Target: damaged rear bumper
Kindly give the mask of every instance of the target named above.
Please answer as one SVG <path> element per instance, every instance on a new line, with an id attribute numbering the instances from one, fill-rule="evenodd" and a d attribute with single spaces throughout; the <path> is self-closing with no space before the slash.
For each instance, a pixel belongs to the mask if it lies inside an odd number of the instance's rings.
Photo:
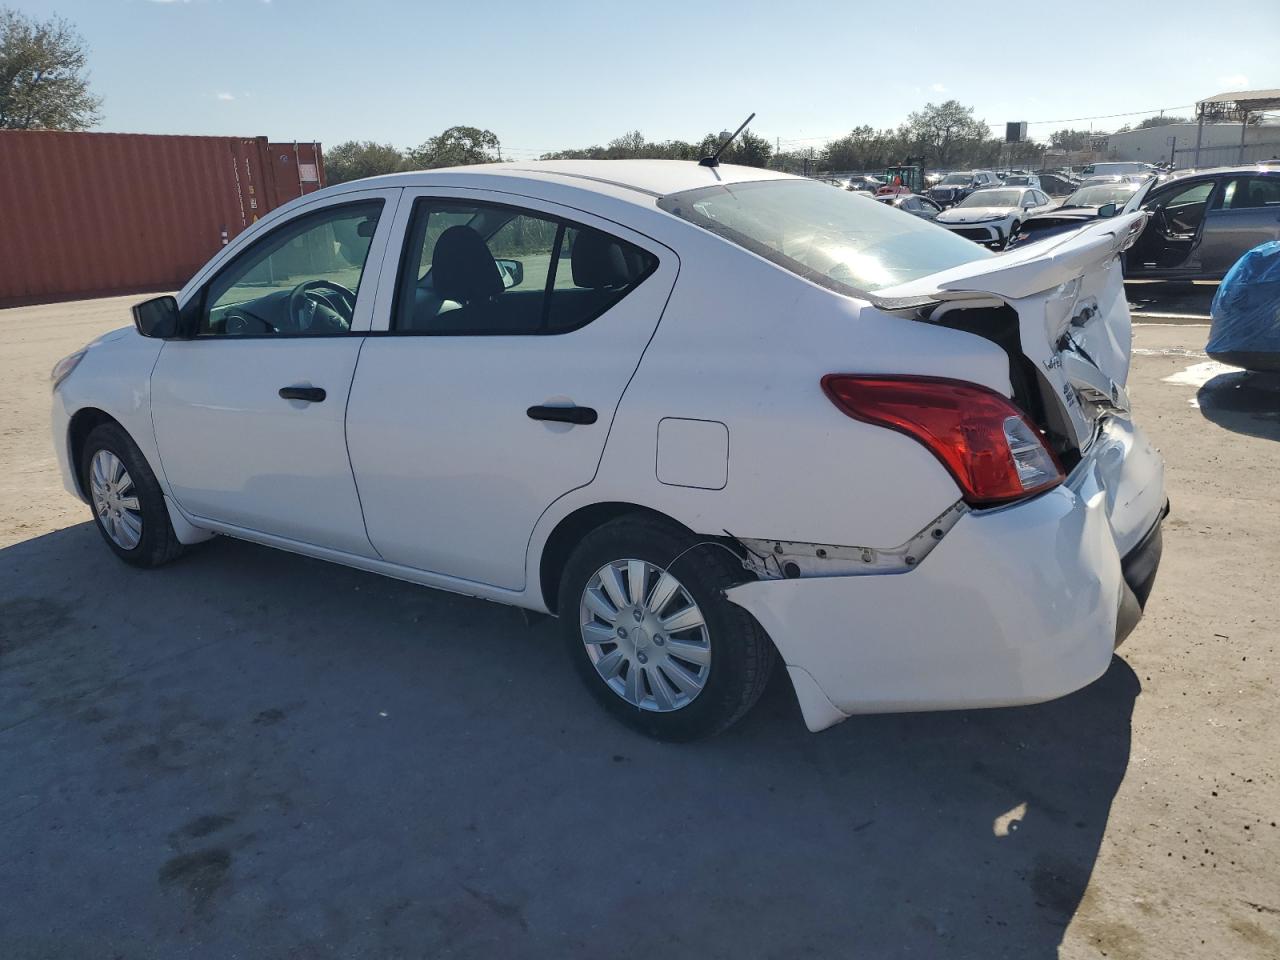
<path id="1" fill-rule="evenodd" d="M 727 597 L 753 614 L 773 639 L 790 672 L 809 729 L 820 730 L 856 713 L 911 711 L 1018 705 L 1053 699 L 1085 686 L 1106 671 L 1119 637 L 1135 625 L 1159 563 L 1160 522 L 1166 509 L 1162 461 L 1130 421 L 1117 419 L 1106 426 L 1066 484 L 1033 499 L 997 509 L 965 513 L 920 565 L 906 573 L 863 576 L 818 576 L 750 582 L 731 589 Z"/>

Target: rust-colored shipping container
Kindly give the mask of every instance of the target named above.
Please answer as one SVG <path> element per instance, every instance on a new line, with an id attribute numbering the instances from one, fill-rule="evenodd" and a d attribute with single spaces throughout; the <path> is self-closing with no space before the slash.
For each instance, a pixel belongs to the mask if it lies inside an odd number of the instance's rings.
<path id="1" fill-rule="evenodd" d="M 266 138 L 170 136 L 42 131 L 0 131 L 0 306 L 180 287 L 211 255 L 271 209 L 324 185 L 320 144 L 269 143 Z"/>

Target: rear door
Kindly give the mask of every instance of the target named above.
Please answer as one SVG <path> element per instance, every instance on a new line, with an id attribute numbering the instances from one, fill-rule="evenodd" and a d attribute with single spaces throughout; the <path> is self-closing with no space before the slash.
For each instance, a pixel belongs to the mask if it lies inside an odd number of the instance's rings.
<path id="1" fill-rule="evenodd" d="M 1228 178 L 1223 189 L 1216 194 L 1206 218 L 1198 257 L 1204 272 L 1216 276 L 1222 275 L 1247 251 L 1260 244 L 1280 238 L 1280 174 L 1259 173 Z"/>
<path id="2" fill-rule="evenodd" d="M 593 480 L 617 405 L 662 314 L 679 267 L 674 252 L 617 224 L 539 200 L 470 189 L 463 199 L 444 190 L 405 191 L 395 235 L 404 239 L 397 269 L 381 281 L 374 328 L 361 353 L 347 412 L 347 440 L 370 539 L 384 560 L 421 570 L 514 590 L 524 587 L 525 550 L 537 519 L 556 498 Z"/>

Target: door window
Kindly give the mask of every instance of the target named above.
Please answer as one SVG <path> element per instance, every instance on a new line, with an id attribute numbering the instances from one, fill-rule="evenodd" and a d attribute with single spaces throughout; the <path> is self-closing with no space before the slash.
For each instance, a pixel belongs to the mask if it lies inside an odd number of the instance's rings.
<path id="1" fill-rule="evenodd" d="M 407 234 L 403 268 L 398 284 L 392 329 L 404 333 L 439 335 L 531 335 L 561 333 L 578 328 L 602 314 L 648 276 L 657 265 L 657 258 L 627 242 L 581 225 L 510 207 L 431 198 L 417 200 Z"/>
<path id="2" fill-rule="evenodd" d="M 1215 180 L 1206 180 L 1188 186 L 1180 190 L 1175 190 L 1165 199 L 1155 204 L 1160 214 L 1165 233 L 1174 236 L 1183 236 L 1196 234 L 1203 219 L 1208 200 L 1215 186 Z"/>
<path id="3" fill-rule="evenodd" d="M 1233 178 L 1227 182 L 1218 207 L 1227 209 L 1253 209 L 1269 207 L 1280 207 L 1280 177 L 1253 176 Z"/>
<path id="4" fill-rule="evenodd" d="M 197 331 L 200 336 L 310 336 L 341 335 L 350 331 L 358 292 L 383 202 L 378 200 L 324 208 L 280 226 L 239 255 L 210 282 L 203 295 Z"/>

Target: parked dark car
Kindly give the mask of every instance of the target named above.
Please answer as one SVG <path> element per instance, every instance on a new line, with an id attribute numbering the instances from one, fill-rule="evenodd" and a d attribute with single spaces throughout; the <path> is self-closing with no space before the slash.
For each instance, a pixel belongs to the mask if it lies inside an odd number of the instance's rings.
<path id="1" fill-rule="evenodd" d="M 987 170 L 953 172 L 947 175 L 937 184 L 926 191 L 924 195 L 937 203 L 945 209 L 958 203 L 975 191 L 982 188 L 1001 185 L 1001 181 L 995 172 Z"/>
<path id="2" fill-rule="evenodd" d="M 1280 239 L 1280 169 L 1258 165 L 1204 170 L 1155 185 L 1141 204 L 1150 214 L 1148 225 L 1125 257 L 1126 276 L 1186 280 L 1220 280 L 1244 253 L 1265 242 Z"/>
<path id="3" fill-rule="evenodd" d="M 876 193 L 880 188 L 884 186 L 883 182 L 871 176 L 854 176 L 849 179 L 845 189 L 851 191 L 859 192 Z"/>
<path id="4" fill-rule="evenodd" d="M 916 194 L 899 194 L 897 195 L 883 195 L 875 197 L 877 201 L 931 221 L 936 220 L 938 214 L 942 212 L 942 207 L 928 197 Z"/>
<path id="5" fill-rule="evenodd" d="M 1137 203 L 1151 215 L 1142 233 L 1124 256 L 1125 275 L 1136 278 L 1191 280 L 1220 280 L 1245 252 L 1265 242 L 1280 239 L 1280 169 L 1261 165 L 1197 171 L 1162 182 L 1147 180 L 1136 185 L 1147 193 Z M 1024 222 L 1018 246 L 1078 228 L 1097 217 L 1120 212 L 1127 204 L 1119 203 L 1117 208 L 1082 202 L 1076 211 L 1069 207 L 1075 197 L 1089 191 L 1125 190 L 1135 186 L 1132 179 L 1084 187 L 1058 208 Z"/>
<path id="6" fill-rule="evenodd" d="M 1147 181 L 1134 181 L 1089 185 L 1076 190 L 1058 207 L 1026 217 L 1022 222 L 1020 231 L 1010 240 L 1009 247 L 1017 247 L 1076 229 L 1093 220 L 1118 214 L 1142 191 L 1144 195 Z M 1143 196 L 1130 205 L 1135 208 L 1142 202 Z"/>
<path id="7" fill-rule="evenodd" d="M 1039 175 L 1041 189 L 1051 196 L 1066 196 L 1075 191 L 1079 185 L 1078 181 L 1064 176 L 1058 173 L 1042 171 Z"/>

